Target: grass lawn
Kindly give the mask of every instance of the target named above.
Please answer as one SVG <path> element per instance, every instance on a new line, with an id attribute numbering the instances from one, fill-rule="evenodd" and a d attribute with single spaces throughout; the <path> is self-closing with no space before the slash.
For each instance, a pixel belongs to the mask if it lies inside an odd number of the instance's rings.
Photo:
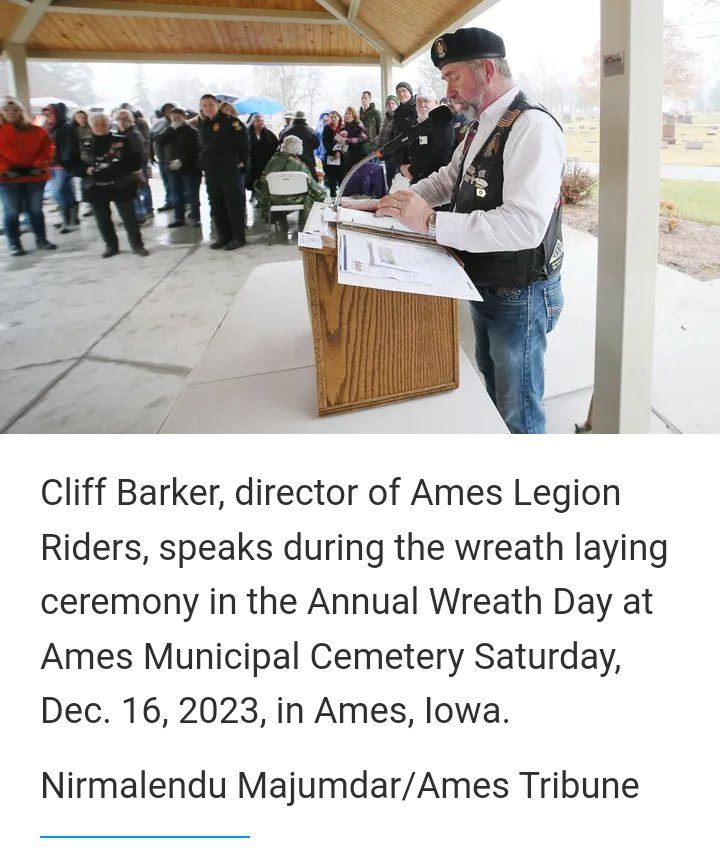
<path id="1" fill-rule="evenodd" d="M 660 200 L 671 201 L 677 205 L 679 218 L 707 224 L 720 225 L 720 182 L 706 181 L 661 180 Z M 590 197 L 590 201 L 598 202 L 598 188 L 596 184 Z"/>
<path id="2" fill-rule="evenodd" d="M 717 225 L 720 225 L 720 182 L 701 181 L 665 180 L 661 184 L 661 198 L 675 203 L 679 210 L 679 218 Z"/>
<path id="3" fill-rule="evenodd" d="M 675 124 L 676 143 L 660 150 L 662 163 L 668 165 L 713 166 L 720 166 L 720 113 L 715 112 L 695 116 L 693 124 Z M 597 162 L 599 158 L 599 119 L 598 120 L 574 121 L 564 124 L 566 144 L 568 156 L 587 162 Z M 700 141 L 703 146 L 701 150 L 685 150 L 685 140 Z M 719 127 L 713 134 L 713 126 Z"/>

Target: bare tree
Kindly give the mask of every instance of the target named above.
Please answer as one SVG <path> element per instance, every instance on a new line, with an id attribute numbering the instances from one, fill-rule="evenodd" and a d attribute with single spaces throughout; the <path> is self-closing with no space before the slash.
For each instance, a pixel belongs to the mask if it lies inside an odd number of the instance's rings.
<path id="1" fill-rule="evenodd" d="M 357 72 L 348 78 L 342 94 L 342 102 L 344 102 L 340 109 L 342 111 L 346 106 L 351 105 L 357 108 L 360 108 L 360 101 L 363 90 L 369 90 L 373 95 L 376 106 L 379 110 L 383 110 L 386 95 L 377 96 L 380 92 L 380 76 L 378 71 L 366 69 Z"/>
<path id="2" fill-rule="evenodd" d="M 439 98 L 445 96 L 446 91 L 446 87 L 439 69 L 431 61 L 429 54 L 425 54 L 419 59 L 418 63 L 419 83 L 425 87 L 433 89 Z"/>
<path id="3" fill-rule="evenodd" d="M 286 111 L 294 111 L 300 108 L 301 103 L 307 98 L 307 69 L 299 66 L 283 66 L 262 66 L 255 71 L 254 82 L 258 95 L 267 96 L 275 99 L 281 103 Z"/>
<path id="4" fill-rule="evenodd" d="M 664 32 L 663 55 L 663 95 L 674 101 L 682 103 L 686 105 L 696 97 L 702 88 L 703 81 L 702 62 L 700 54 L 691 47 L 678 29 L 667 26 Z"/>
<path id="5" fill-rule="evenodd" d="M 327 106 L 320 106 L 324 99 L 325 87 L 325 73 L 317 67 L 310 67 L 307 69 L 306 90 L 306 97 L 309 104 L 309 118 L 313 120 L 320 110 L 324 110 Z"/>
<path id="6" fill-rule="evenodd" d="M 221 92 L 210 87 L 207 82 L 196 77 L 178 76 L 167 80 L 159 87 L 150 88 L 150 101 L 152 110 L 158 109 L 164 103 L 171 102 L 187 109 L 197 110 L 199 98 L 204 92 Z"/>
<path id="7" fill-rule="evenodd" d="M 583 60 L 583 64 L 582 71 L 577 82 L 577 93 L 580 102 L 585 109 L 592 109 L 599 105 L 600 99 L 600 77 L 601 69 L 600 44 L 598 43 L 592 54 L 587 56 Z"/>
<path id="8" fill-rule="evenodd" d="M 692 48 L 677 26 L 666 21 L 663 34 L 663 95 L 672 101 L 686 105 L 697 97 L 701 90 L 703 82 L 702 61 L 700 53 Z M 584 59 L 582 72 L 578 79 L 578 94 L 587 109 L 599 105 L 601 66 L 600 45 L 598 44 L 593 54 Z"/>
<path id="9" fill-rule="evenodd" d="M 147 116 L 150 112 L 152 108 L 152 101 L 142 64 L 136 64 L 135 79 L 131 100 L 132 104 L 139 109 Z"/>

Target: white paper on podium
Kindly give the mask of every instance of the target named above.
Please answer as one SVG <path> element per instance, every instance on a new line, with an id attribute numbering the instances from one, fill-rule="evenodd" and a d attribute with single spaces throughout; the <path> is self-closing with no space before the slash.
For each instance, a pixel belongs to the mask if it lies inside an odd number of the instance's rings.
<path id="1" fill-rule="evenodd" d="M 372 212 L 357 210 L 345 207 L 338 208 L 337 217 L 338 222 L 347 226 L 354 225 L 375 230 L 393 231 L 393 233 L 406 234 L 417 234 L 415 232 L 404 225 L 398 220 L 391 217 L 378 217 Z"/>
<path id="2" fill-rule="evenodd" d="M 338 229 L 338 280 L 340 284 L 361 286 L 371 288 L 481 301 L 482 297 L 459 263 L 441 246 L 416 243 L 389 237 Z"/>

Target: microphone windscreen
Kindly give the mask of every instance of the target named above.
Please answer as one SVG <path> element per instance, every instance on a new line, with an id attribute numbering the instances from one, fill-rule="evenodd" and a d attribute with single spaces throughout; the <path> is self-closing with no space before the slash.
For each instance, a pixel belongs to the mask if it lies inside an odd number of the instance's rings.
<path id="1" fill-rule="evenodd" d="M 440 128 L 449 125 L 452 121 L 453 115 L 451 109 L 446 105 L 440 105 L 429 112 L 428 119 L 432 121 L 433 128 Z"/>

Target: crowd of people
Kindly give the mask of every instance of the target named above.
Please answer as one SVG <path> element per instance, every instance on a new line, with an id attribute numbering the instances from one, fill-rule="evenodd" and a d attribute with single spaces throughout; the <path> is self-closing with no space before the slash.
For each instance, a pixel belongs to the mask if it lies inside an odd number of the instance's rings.
<path id="1" fill-rule="evenodd" d="M 313 202 L 334 196 L 351 167 L 421 121 L 439 103 L 435 94 L 427 89 L 414 93 L 411 85 L 403 80 L 386 100 L 384 114 L 376 107 L 370 91 L 362 92 L 359 110 L 352 106 L 322 113 L 314 129 L 303 111 L 285 114 L 285 124 L 277 136 L 258 113 L 243 122 L 233 105 L 209 93 L 202 96 L 195 111 L 167 101 L 149 124 L 141 112 L 125 102 L 111 112 L 77 110 L 70 115 L 64 103 L 49 104 L 35 120 L 17 100 L 7 96 L 0 105 L 0 198 L 3 208 L 3 228 L 12 256 L 26 255 L 21 236 L 24 219 L 34 233 L 38 249 L 53 250 L 57 246 L 48 239 L 43 209 L 46 193 L 54 201 L 60 220 L 55 227 L 64 235 L 78 228 L 81 217 L 94 219 L 105 246 L 103 258 L 118 254 L 120 246 L 111 207 L 113 202 L 133 254 L 147 256 L 141 227 L 158 212 L 173 212 L 168 228 L 190 227 L 200 229 L 200 189 L 204 177 L 212 217 L 212 249 L 235 250 L 245 245 L 247 193 L 268 220 L 270 199 L 266 174 L 277 171 L 302 171 L 309 175 L 307 192 L 287 199 L 303 205 L 300 218 L 302 224 Z M 470 119 L 465 105 L 456 104 L 454 126 L 423 135 L 402 152 L 375 161 L 384 167 L 387 189 L 398 172 L 412 184 L 447 164 Z M 164 201 L 155 207 L 149 180 L 156 171 L 162 182 Z"/>
<path id="2" fill-rule="evenodd" d="M 453 124 L 421 124 L 439 104 L 435 92 L 423 86 L 416 93 L 408 81 L 400 81 L 380 112 L 368 90 L 361 94 L 360 106 L 324 112 L 313 129 L 302 110 L 288 115 L 277 139 L 258 114 L 245 126 L 233 107 L 210 93 L 202 96 L 196 113 L 167 102 L 151 126 L 126 104 L 109 116 L 76 112 L 70 120 L 63 104 L 46 106 L 42 125 L 33 124 L 18 101 L 7 98 L 0 105 L 0 196 L 4 211 L 4 229 L 13 255 L 23 255 L 19 220 L 26 214 L 40 249 L 55 249 L 46 232 L 42 207 L 46 182 L 61 214 L 60 232 L 73 231 L 79 220 L 78 192 L 91 209 L 105 243 L 105 257 L 117 254 L 119 246 L 109 206 L 114 201 L 134 253 L 147 256 L 140 227 L 154 209 L 146 178 L 157 164 L 166 196 L 158 211 L 173 210 L 172 227 L 199 226 L 198 191 L 204 174 L 214 228 L 213 249 L 233 250 L 245 245 L 246 195 L 249 189 L 266 220 L 277 200 L 268 180 L 274 172 L 303 172 L 302 193 L 292 197 L 303 221 L 313 203 L 349 190 L 362 173 L 384 181 L 362 201 L 351 199 L 346 204 L 397 220 L 409 229 L 455 251 L 483 301 L 470 301 L 478 365 L 492 400 L 511 432 L 544 433 L 544 359 L 548 334 L 554 329 L 564 305 L 560 273 L 564 256 L 561 185 L 566 157 L 562 126 L 545 107 L 530 100 L 513 79 L 501 36 L 485 29 L 469 26 L 436 38 L 429 54 L 447 88 Z"/>

